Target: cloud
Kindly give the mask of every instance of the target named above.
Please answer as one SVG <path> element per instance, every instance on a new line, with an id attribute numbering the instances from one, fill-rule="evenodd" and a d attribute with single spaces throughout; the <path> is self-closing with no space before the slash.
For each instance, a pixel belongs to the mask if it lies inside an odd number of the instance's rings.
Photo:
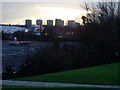
<path id="1" fill-rule="evenodd" d="M 21 22 L 18 20 L 22 19 L 20 20 L 22 21 L 28 18 L 35 19 L 44 17 L 44 19 L 48 16 L 48 18 L 52 18 L 49 15 L 54 15 L 56 9 L 57 12 L 61 11 L 60 12 L 65 9 L 69 9 L 70 10 L 75 9 L 73 10 L 78 9 L 78 10 L 80 9 L 79 4 L 80 3 L 56 3 L 58 2 L 50 3 L 52 2 L 47 3 L 39 2 L 40 3 L 36 2 L 32 3 L 33 2 L 3 2 L 2 5 L 2 17 L 3 23 L 12 22 L 12 23 L 14 22 L 18 22 L 16 23 Z M 51 12 L 52 14 L 49 13 Z M 57 13 L 56 15 L 58 15 Z M 50 10 L 52 11 L 49 11 Z"/>
<path id="2" fill-rule="evenodd" d="M 43 0 L 45 1 L 41 0 L 26 0 L 20 1 L 22 0 L 2 0 L 2 2 L 84 2 L 84 0 Z M 91 0 L 92 1 L 98 1 L 96 0 Z M 86 0 L 86 1 L 90 1 L 90 0 Z"/>

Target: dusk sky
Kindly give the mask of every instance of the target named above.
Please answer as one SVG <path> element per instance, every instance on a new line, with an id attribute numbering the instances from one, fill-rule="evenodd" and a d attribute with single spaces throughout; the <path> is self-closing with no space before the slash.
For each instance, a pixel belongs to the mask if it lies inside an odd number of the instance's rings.
<path id="1" fill-rule="evenodd" d="M 19 0 L 16 0 L 16 2 L 14 2 L 14 0 L 4 0 L 4 3 L 2 0 L 2 23 L 11 24 L 24 24 L 25 19 L 29 19 L 33 20 L 33 24 L 34 24 L 36 19 L 41 19 L 43 20 L 43 24 L 46 24 L 46 20 L 51 19 L 53 20 L 56 19 L 56 18 L 65 20 L 65 24 L 67 20 L 73 20 L 77 17 L 81 17 L 81 16 L 86 14 L 86 12 L 80 5 L 84 4 L 83 0 L 77 0 L 73 2 L 73 0 L 69 0 L 69 3 L 68 0 L 65 2 L 59 2 L 59 0 L 56 3 L 55 0 L 51 0 L 54 2 L 49 2 L 46 0 L 43 2 L 37 2 L 38 0 L 35 0 L 36 2 L 32 2 L 33 0 L 29 0 L 29 2 L 23 2 Z M 93 1 L 97 2 L 101 0 L 93 0 Z M 28 0 L 23 0 L 26 1 Z M 10 1 L 12 2 L 7 2 Z M 17 1 L 18 1 L 19 1 L 18 3 Z"/>

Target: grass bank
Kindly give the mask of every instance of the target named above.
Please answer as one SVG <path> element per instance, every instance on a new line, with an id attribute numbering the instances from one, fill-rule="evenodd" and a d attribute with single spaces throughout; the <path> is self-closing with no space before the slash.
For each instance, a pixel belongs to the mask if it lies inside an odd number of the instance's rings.
<path id="1" fill-rule="evenodd" d="M 119 76 L 119 67 L 120 63 L 113 63 L 111 64 L 102 65 L 91 67 L 85 68 L 74 70 L 67 71 L 55 73 L 48 74 L 42 75 L 33 76 L 20 78 L 14 79 L 17 80 L 33 81 L 48 82 L 58 82 L 71 83 L 75 83 L 90 84 L 107 84 L 116 85 L 120 85 Z"/>

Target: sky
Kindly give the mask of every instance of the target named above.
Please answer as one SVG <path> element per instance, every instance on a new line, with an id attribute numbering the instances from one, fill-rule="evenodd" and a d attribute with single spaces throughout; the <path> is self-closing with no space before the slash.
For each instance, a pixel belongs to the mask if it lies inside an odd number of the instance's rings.
<path id="1" fill-rule="evenodd" d="M 46 24 L 46 20 L 55 20 L 56 18 L 61 19 L 65 21 L 65 24 L 67 24 L 67 21 L 70 20 L 75 20 L 77 21 L 79 20 L 76 20 L 76 17 L 80 17 L 84 15 L 86 15 L 86 11 L 82 8 L 83 3 L 84 5 L 84 0 L 69 0 L 69 3 L 68 0 L 65 1 L 61 0 L 62 1 L 58 0 L 53 0 L 47 1 L 49 0 L 44 0 L 44 2 L 39 0 L 34 0 L 34 3 L 33 0 L 29 0 L 29 3 L 28 0 L 22 0 L 24 1 L 16 0 L 5 0 L 3 1 L 2 2 L 2 23 L 5 24 L 23 24 L 25 23 L 25 19 L 30 19 L 34 22 L 32 23 L 35 24 L 36 19 L 41 19 L 43 20 L 43 24 Z M 92 0 L 92 2 L 97 2 L 100 0 Z M 86 0 L 87 3 L 90 0 Z M 80 22 L 82 21 L 82 20 L 78 21 Z"/>
<path id="2" fill-rule="evenodd" d="M 55 2 L 48 2 L 50 3 L 46 2 L 42 3 L 44 2 L 3 2 L 2 5 L 2 23 L 20 24 L 24 24 L 25 20 L 25 19 L 29 19 L 33 20 L 33 23 L 35 23 L 35 20 L 38 19 L 42 19 L 45 24 L 46 22 L 46 20 L 53 20 L 57 18 L 60 19 L 67 21 L 68 20 L 72 20 L 79 16 L 79 17 L 83 15 L 85 15 L 86 12 L 80 7 L 80 3 L 67 3 L 59 2 L 61 3 Z"/>

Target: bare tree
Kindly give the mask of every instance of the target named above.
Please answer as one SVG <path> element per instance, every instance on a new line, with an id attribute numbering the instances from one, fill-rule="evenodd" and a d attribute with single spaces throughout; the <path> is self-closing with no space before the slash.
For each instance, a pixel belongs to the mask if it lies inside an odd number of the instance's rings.
<path id="1" fill-rule="evenodd" d="M 119 44 L 120 40 L 119 40 L 117 32 L 118 32 L 118 28 L 117 30 L 115 25 L 116 11 L 116 2 L 112 2 L 112 1 L 110 2 L 100 2 L 96 3 L 96 6 L 90 7 L 88 8 L 89 4 L 88 6 L 85 2 L 85 6 L 84 6 L 86 11 L 89 10 L 93 13 L 89 13 L 86 17 L 86 23 L 90 23 L 86 25 L 86 33 L 87 33 L 86 35 L 88 40 L 86 41 L 89 41 L 91 40 L 92 43 L 94 42 L 92 40 L 96 40 L 94 41 L 100 43 L 96 45 L 102 44 L 100 45 L 104 44 L 105 48 L 104 47 L 100 47 L 104 50 L 100 52 L 106 53 L 105 54 L 105 57 L 109 57 L 109 59 L 113 58 L 114 57 L 119 56 L 118 54 Z M 82 17 L 84 25 L 85 23 L 85 18 L 83 17 Z M 101 50 L 100 48 L 99 52 Z M 95 38 L 97 39 L 94 39 Z M 115 55 L 116 53 L 116 56 Z"/>

